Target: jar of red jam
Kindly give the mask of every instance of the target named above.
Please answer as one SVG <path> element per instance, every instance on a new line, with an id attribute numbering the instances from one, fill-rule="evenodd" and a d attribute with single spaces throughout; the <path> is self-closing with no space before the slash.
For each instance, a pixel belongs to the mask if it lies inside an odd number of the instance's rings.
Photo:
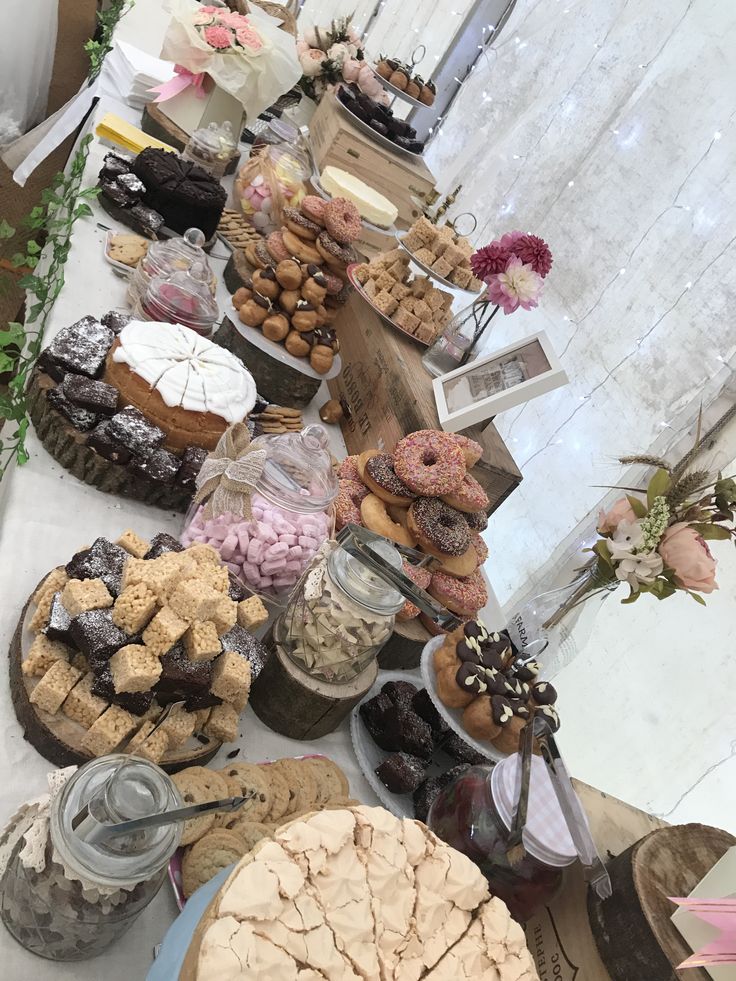
<path id="1" fill-rule="evenodd" d="M 494 766 L 474 766 L 442 790 L 433 802 L 426 823 L 437 836 L 466 855 L 480 867 L 488 881 L 491 892 L 503 900 L 516 920 L 523 923 L 552 901 L 562 887 L 565 868 L 575 862 L 576 852 L 544 763 L 538 756 L 533 757 L 527 822 L 523 837 L 527 855 L 517 867 L 512 867 L 507 858 L 508 841 L 519 792 L 519 755 L 513 755 Z"/>

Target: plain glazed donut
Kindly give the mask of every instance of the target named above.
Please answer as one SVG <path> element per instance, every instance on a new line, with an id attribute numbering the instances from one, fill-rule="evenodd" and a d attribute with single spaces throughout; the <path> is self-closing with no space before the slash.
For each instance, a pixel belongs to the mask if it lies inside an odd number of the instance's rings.
<path id="1" fill-rule="evenodd" d="M 361 502 L 369 493 L 365 487 L 356 481 L 340 478 L 338 495 L 335 500 L 336 529 L 340 530 L 347 524 L 353 524 L 362 525 L 361 512 Z"/>
<path id="2" fill-rule="evenodd" d="M 388 454 L 377 453 L 365 461 L 363 476 L 363 480 L 369 490 L 388 504 L 408 506 L 416 496 L 395 474 L 393 458 Z"/>
<path id="3" fill-rule="evenodd" d="M 307 195 L 301 202 L 300 206 L 302 214 L 310 221 L 324 227 L 324 221 L 326 201 L 316 195 Z"/>
<path id="4" fill-rule="evenodd" d="M 339 478 L 355 481 L 361 484 L 362 478 L 357 466 L 358 457 L 355 455 L 347 457 L 342 461 L 337 469 L 337 474 Z"/>
<path id="5" fill-rule="evenodd" d="M 461 434 L 450 434 L 463 451 L 466 461 L 466 466 L 469 468 L 475 465 L 482 458 L 483 452 L 483 447 L 477 442 Z"/>
<path id="6" fill-rule="evenodd" d="M 348 245 L 359 238 L 362 232 L 362 224 L 359 211 L 353 202 L 343 197 L 338 197 L 327 203 L 324 213 L 324 224 L 328 233 L 334 240 L 343 245 Z"/>
<path id="7" fill-rule="evenodd" d="M 321 265 L 323 261 L 323 257 L 312 244 L 307 242 L 300 238 L 291 231 L 284 229 L 282 232 L 283 243 L 290 255 L 305 263 L 312 263 L 316 265 Z"/>
<path id="8" fill-rule="evenodd" d="M 406 576 L 412 580 L 418 587 L 426 591 L 431 580 L 431 573 L 427 568 L 415 566 L 405 559 L 403 561 L 403 570 Z M 414 619 L 419 616 L 420 610 L 413 604 L 407 601 L 404 606 L 397 615 L 397 619 L 402 620 L 407 620 Z"/>
<path id="9" fill-rule="evenodd" d="M 448 609 L 460 616 L 473 617 L 485 606 L 488 600 L 488 596 L 484 578 L 481 572 L 478 570 L 470 576 L 463 578 L 455 578 L 441 572 L 435 572 L 432 576 L 428 592 Z"/>
<path id="10" fill-rule="evenodd" d="M 396 474 L 407 486 L 417 493 L 429 497 L 438 497 L 452 492 L 460 486 L 466 473 L 465 457 L 463 452 L 455 440 L 448 434 L 433 430 L 422 430 L 411 434 L 399 441 L 394 450 L 394 458 Z"/>
<path id="11" fill-rule="evenodd" d="M 470 546 L 470 530 L 463 515 L 437 498 L 422 497 L 414 501 L 409 508 L 408 526 L 410 530 L 415 536 L 420 545 L 433 555 L 439 553 L 442 557 L 464 555 Z"/>
<path id="12" fill-rule="evenodd" d="M 368 493 L 363 499 L 360 505 L 362 523 L 370 530 L 390 540 L 402 545 L 413 548 L 416 546 L 416 541 L 408 530 L 393 522 L 389 516 L 384 502 L 376 495 Z"/>
<path id="13" fill-rule="evenodd" d="M 485 510 L 489 504 L 489 499 L 484 489 L 474 477 L 466 473 L 459 488 L 448 494 L 442 495 L 442 500 L 455 509 L 467 513 L 475 513 Z"/>

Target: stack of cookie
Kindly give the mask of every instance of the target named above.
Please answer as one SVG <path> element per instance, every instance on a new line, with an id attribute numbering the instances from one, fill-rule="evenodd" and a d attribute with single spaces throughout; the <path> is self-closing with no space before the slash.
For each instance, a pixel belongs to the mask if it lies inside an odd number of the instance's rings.
<path id="1" fill-rule="evenodd" d="M 411 252 L 414 257 L 443 279 L 463 289 L 479 292 L 483 285 L 472 273 L 470 258 L 474 250 L 470 242 L 464 236 L 458 236 L 450 225 L 436 226 L 423 215 L 410 229 L 402 239 L 402 245 Z"/>
<path id="2" fill-rule="evenodd" d="M 348 299 L 350 288 L 347 282 L 347 267 L 359 259 L 350 244 L 361 235 L 362 224 L 356 205 L 344 198 L 335 198 L 329 203 L 316 196 L 306 196 L 299 208 L 283 208 L 284 226 L 263 241 L 246 246 L 245 255 L 254 270 L 251 278 L 234 293 L 233 302 L 241 321 L 248 326 L 260 329 L 268 339 L 283 344 L 292 356 L 308 358 L 312 368 L 321 375 L 329 372 L 340 346 L 333 326 L 338 310 Z"/>
<path id="3" fill-rule="evenodd" d="M 281 434 L 288 432 L 299 432 L 303 427 L 302 410 L 274 405 L 268 405 L 261 413 L 252 414 L 250 418 L 255 422 L 255 435 L 268 434 L 266 435 Z"/>
<path id="4" fill-rule="evenodd" d="M 414 276 L 410 269 L 410 258 L 403 249 L 395 249 L 375 256 L 369 263 L 362 264 L 355 269 L 355 277 L 362 286 L 364 293 L 381 312 L 403 330 L 413 335 L 426 344 L 430 344 L 452 319 L 452 294 L 434 287 L 428 276 Z"/>
<path id="5" fill-rule="evenodd" d="M 225 207 L 217 229 L 218 234 L 225 240 L 232 249 L 244 249 L 251 244 L 256 244 L 261 241 L 261 235 L 245 218 L 241 212 Z"/>
<path id="6" fill-rule="evenodd" d="M 209 813 L 187 821 L 183 828 L 181 844 L 186 850 L 182 861 L 183 893 L 188 897 L 223 868 L 237 861 L 263 838 L 272 836 L 282 825 L 316 811 L 348 807 L 358 802 L 350 800 L 348 780 L 341 769 L 327 757 L 317 756 L 298 759 L 286 758 L 269 764 L 231 763 L 217 771 L 202 767 L 189 767 L 172 777 L 185 803 L 202 803 L 237 796 L 255 796 L 236 812 Z"/>

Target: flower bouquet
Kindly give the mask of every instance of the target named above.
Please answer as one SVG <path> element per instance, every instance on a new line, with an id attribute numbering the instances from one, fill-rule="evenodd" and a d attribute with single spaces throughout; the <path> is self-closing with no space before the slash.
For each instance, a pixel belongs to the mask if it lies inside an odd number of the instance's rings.
<path id="1" fill-rule="evenodd" d="M 477 300 L 455 317 L 425 355 L 423 362 L 428 371 L 437 377 L 468 363 L 491 321 L 502 308 L 506 316 L 521 308 L 528 311 L 537 306 L 544 282 L 553 264 L 552 254 L 546 242 L 538 236 L 520 231 L 512 231 L 476 251 L 470 258 L 471 269 L 475 277 L 483 282 L 486 288 Z"/>
<path id="2" fill-rule="evenodd" d="M 301 72 L 294 48 L 293 38 L 279 29 L 278 22 L 256 7 L 246 16 L 220 7 L 200 5 L 193 0 L 169 0 L 168 7 L 172 16 L 163 44 L 161 56 L 175 63 L 176 78 L 152 91 L 158 92 L 156 101 L 165 103 L 165 113 L 188 132 L 212 121 L 221 123 L 229 119 L 235 132 L 240 133 L 243 109 L 249 118 L 255 118 L 298 82 Z M 229 95 L 230 111 L 227 115 L 223 100 L 215 107 L 206 106 L 216 91 Z"/>
<path id="3" fill-rule="evenodd" d="M 388 104 L 389 98 L 373 70 L 367 63 L 359 35 L 352 26 L 350 16 L 331 21 L 330 28 L 313 27 L 305 31 L 297 42 L 297 52 L 302 71 L 302 76 L 299 85 L 307 96 L 318 102 L 326 92 L 343 82 L 355 82 L 364 93 L 378 102 Z"/>

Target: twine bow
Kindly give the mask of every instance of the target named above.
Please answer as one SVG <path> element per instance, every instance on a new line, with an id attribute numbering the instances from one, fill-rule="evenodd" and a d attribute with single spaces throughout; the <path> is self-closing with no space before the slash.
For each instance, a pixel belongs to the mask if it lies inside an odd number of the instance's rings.
<path id="1" fill-rule="evenodd" d="M 251 498 L 256 485 L 262 473 L 266 458 L 266 450 L 252 447 L 250 433 L 246 424 L 240 422 L 230 427 L 221 437 L 215 450 L 206 459 L 196 479 L 197 491 L 194 498 L 197 505 L 205 502 L 204 515 L 209 519 L 228 513 L 248 519 L 252 517 Z"/>

